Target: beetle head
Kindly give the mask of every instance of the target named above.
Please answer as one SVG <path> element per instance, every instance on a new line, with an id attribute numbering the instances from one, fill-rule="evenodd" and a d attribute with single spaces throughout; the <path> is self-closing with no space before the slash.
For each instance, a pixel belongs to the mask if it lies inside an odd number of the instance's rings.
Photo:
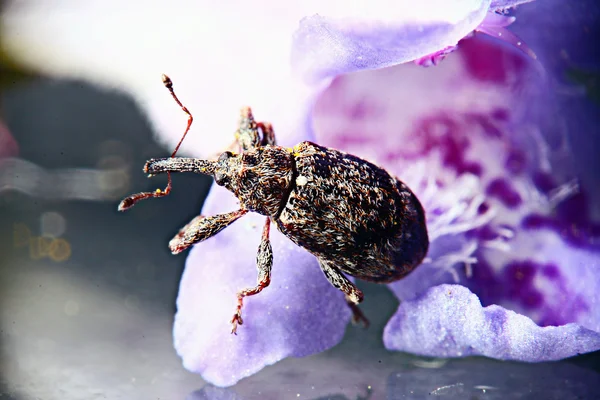
<path id="1" fill-rule="evenodd" d="M 215 181 L 218 185 L 223 186 L 235 194 L 240 201 L 243 208 L 269 216 L 277 216 L 288 195 L 293 173 L 293 162 L 292 155 L 284 148 L 277 146 L 265 146 L 246 151 L 240 154 L 234 154 L 230 152 L 225 152 L 220 155 L 216 163 L 214 174 Z"/>

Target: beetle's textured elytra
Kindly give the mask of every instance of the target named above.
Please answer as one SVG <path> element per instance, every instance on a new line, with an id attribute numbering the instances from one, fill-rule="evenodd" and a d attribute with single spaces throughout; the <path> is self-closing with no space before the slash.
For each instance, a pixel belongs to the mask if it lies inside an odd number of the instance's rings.
<path id="1" fill-rule="evenodd" d="M 385 170 L 355 156 L 308 142 L 303 142 L 296 146 L 294 160 L 297 177 L 279 217 L 275 221 L 279 230 L 294 242 L 337 269 L 361 279 L 378 282 L 387 282 L 399 279 L 408 273 L 424 258 L 428 245 L 423 210 L 417 198 L 404 184 L 388 174 Z M 303 185 L 297 185 L 299 179 Z"/>
<path id="2" fill-rule="evenodd" d="M 366 320 L 356 305 L 363 299 L 363 294 L 344 274 L 375 282 L 390 282 L 403 278 L 421 263 L 427 252 L 429 243 L 425 222 L 425 213 L 418 199 L 406 185 L 381 168 L 356 156 L 309 142 L 303 142 L 290 149 L 276 145 L 271 124 L 255 122 L 250 107 L 242 108 L 239 126 L 232 149 L 237 148 L 238 154 L 226 150 L 214 161 L 190 158 L 175 158 L 175 151 L 170 158 L 148 160 L 143 170 L 150 175 L 169 173 L 169 184 L 164 191 L 136 194 L 123 200 L 118 209 L 125 210 L 144 198 L 165 196 L 171 189 L 170 172 L 193 172 L 213 175 L 216 183 L 230 190 L 240 201 L 240 210 L 214 216 L 197 216 L 168 243 L 172 252 L 179 253 L 194 244 L 215 235 L 248 212 L 255 212 L 264 215 L 266 219 L 256 261 L 259 272 L 257 286 L 238 292 L 238 304 L 232 319 L 232 333 L 243 323 L 242 314 L 243 298 L 260 292 L 269 285 L 273 256 L 269 238 L 270 223 L 274 222 L 278 230 L 296 244 L 316 256 L 326 278 L 344 293 L 356 320 Z M 175 96 L 170 79 L 165 76 L 163 81 L 179 105 L 190 117 L 184 137 L 191 123 L 191 115 Z"/>

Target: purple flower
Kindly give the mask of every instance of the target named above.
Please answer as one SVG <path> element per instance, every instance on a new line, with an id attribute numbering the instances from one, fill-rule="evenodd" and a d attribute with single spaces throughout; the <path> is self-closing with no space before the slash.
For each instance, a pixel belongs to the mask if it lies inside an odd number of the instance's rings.
<path id="1" fill-rule="evenodd" d="M 431 244 L 427 260 L 404 280 L 388 285 L 402 303 L 385 328 L 384 343 L 388 349 L 441 357 L 475 355 L 526 361 L 553 360 L 600 349 L 600 288 L 598 230 L 586 189 L 595 183 L 588 175 L 580 178 L 567 139 L 574 134 L 588 135 L 598 118 L 562 111 L 576 102 L 587 108 L 584 90 L 560 80 L 566 56 L 554 46 L 556 40 L 540 33 L 561 28 L 552 6 L 580 16 L 583 12 L 556 0 L 522 5 L 512 16 L 505 11 L 525 1 L 466 1 L 390 2 L 381 0 L 352 8 L 345 2 L 307 2 L 280 13 L 268 2 L 227 11 L 206 2 L 196 15 L 185 8 L 171 10 L 169 15 L 180 14 L 176 28 L 143 32 L 155 38 L 152 56 L 136 45 L 136 35 L 122 33 L 131 27 L 113 16 L 113 33 L 101 29 L 103 21 L 91 22 L 109 6 L 99 3 L 79 11 L 78 18 L 50 18 L 41 11 L 8 12 L 7 35 L 18 33 L 21 46 L 11 50 L 30 63 L 51 70 L 83 73 L 91 79 L 127 88 L 142 101 L 164 140 L 172 145 L 179 137 L 184 118 L 155 81 L 162 68 L 173 77 L 179 96 L 196 116 L 196 126 L 183 148 L 204 157 L 229 144 L 239 106 L 252 105 L 258 119 L 273 122 L 279 143 L 287 146 L 308 139 L 370 159 L 399 177 L 414 190 L 426 208 Z M 196 245 L 189 254 L 178 297 L 173 344 L 186 367 L 217 386 L 228 386 L 288 356 L 304 356 L 328 349 L 340 341 L 350 317 L 342 295 L 327 282 L 313 257 L 271 229 L 274 263 L 271 286 L 244 302 L 244 322 L 235 337 L 228 333 L 238 290 L 256 284 L 255 258 L 265 217 L 249 214 L 213 238 Z M 26 53 L 27 38 L 83 23 L 81 31 L 116 35 L 104 54 L 111 62 L 92 63 L 84 56 L 94 34 L 60 35 L 53 42 L 72 57 L 49 63 L 43 52 Z M 204 216 L 234 210 L 238 201 L 221 187 L 213 187 L 202 210 Z M 162 9 L 147 9 L 139 24 L 163 23 Z M 180 44 L 179 31 L 191 23 L 196 34 L 190 44 Z M 23 31 L 23 21 L 34 19 L 36 27 Z"/>
<path id="2" fill-rule="evenodd" d="M 417 192 L 427 211 L 432 242 L 428 260 L 406 279 L 389 285 L 402 303 L 383 332 L 386 348 L 433 356 L 485 355 L 493 358 L 529 361 L 553 360 L 600 349 L 598 253 L 586 238 L 577 239 L 575 231 L 583 235 L 588 218 L 569 233 L 555 229 L 568 222 L 552 217 L 562 205 L 582 196 L 577 183 L 553 171 L 543 121 L 553 104 L 533 53 L 513 34 L 508 41 L 522 52 L 480 36 L 460 44 L 460 51 L 433 72 L 409 65 L 347 75 L 341 73 L 398 64 L 416 58 L 419 51 L 400 39 L 417 33 L 404 27 L 345 25 L 317 16 L 304 19 L 295 35 L 294 65 L 310 83 L 336 77 L 315 104 L 313 118 L 317 142 L 369 158 L 399 176 Z M 271 286 L 257 297 L 248 299 L 244 325 L 235 339 L 224 334 L 237 290 L 253 285 L 256 278 L 252 263 L 259 241 L 262 217 L 251 217 L 192 249 L 182 281 L 175 325 L 175 345 L 186 366 L 217 385 L 228 385 L 285 356 L 302 356 L 333 346 L 339 341 L 349 317 L 341 295 L 325 283 L 315 259 L 274 233 L 275 264 Z M 235 209 L 235 199 L 221 188 L 213 188 L 202 212 L 209 214 Z M 500 29 L 515 18 L 488 13 L 476 30 L 491 34 L 508 32 Z M 444 51 L 449 43 L 436 38 L 436 45 Z M 481 297 L 486 309 L 468 287 Z M 386 49 L 387 40 L 395 44 Z"/>
<path id="3" fill-rule="evenodd" d="M 384 342 L 387 348 L 434 356 L 484 355 L 496 358 L 529 361 L 555 360 L 600 348 L 600 315 L 598 311 L 598 254 L 585 238 L 576 243 L 573 235 L 550 228 L 563 224 L 552 216 L 560 206 L 581 196 L 576 182 L 561 178 L 551 169 L 549 148 L 539 119 L 548 117 L 542 109 L 552 107 L 539 65 L 520 53 L 491 40 L 479 37 L 463 44 L 459 53 L 433 73 L 410 65 L 337 77 L 316 103 L 314 114 L 316 141 L 370 158 L 405 180 L 418 194 L 427 209 L 432 243 L 428 261 L 404 280 L 389 285 L 402 303 L 384 331 Z M 330 287 L 314 288 L 321 278 L 314 259 L 302 259 L 306 252 L 295 248 L 285 248 L 285 256 L 277 257 L 272 286 L 262 299 L 250 299 L 258 308 L 245 310 L 248 323 L 239 334 L 252 345 L 204 332 L 207 309 L 194 306 L 221 297 L 201 294 L 203 287 L 216 284 L 214 278 L 195 276 L 206 273 L 220 253 L 232 253 L 240 238 L 255 237 L 254 242 L 235 250 L 235 258 L 223 262 L 228 273 L 221 276 L 225 283 L 238 282 L 238 288 L 253 285 L 254 273 L 239 278 L 240 271 L 246 271 L 258 244 L 261 218 L 255 218 L 193 249 L 182 282 L 175 328 L 176 346 L 185 361 L 194 353 L 193 369 L 217 384 L 233 383 L 233 377 L 220 375 L 221 381 L 212 377 L 213 371 L 242 371 L 240 367 L 257 368 L 256 353 L 233 368 L 219 357 L 207 361 L 204 355 L 215 346 L 230 348 L 236 355 L 253 348 L 270 357 L 276 353 L 264 350 L 272 341 L 285 342 L 287 352 L 278 354 L 300 356 L 337 343 L 343 330 L 330 317 L 333 303 L 342 314 L 344 310 L 343 300 Z M 334 53 L 345 55 L 341 58 L 321 56 L 331 48 L 318 50 L 308 70 L 321 79 L 345 71 L 394 64 L 398 55 L 385 59 L 379 54 L 364 57 L 360 66 L 350 59 L 365 50 L 351 44 Z M 295 40 L 309 49 L 329 45 L 320 41 L 319 33 L 333 31 L 322 18 L 304 20 Z M 230 194 L 214 189 L 204 208 L 207 214 L 219 211 Z M 231 287 L 229 304 L 221 316 L 223 332 L 233 303 L 235 287 Z M 435 285 L 451 282 L 465 284 L 489 304 L 500 304 L 485 308 L 470 290 L 462 286 Z M 320 327 L 308 337 L 303 333 L 308 320 Z M 285 313 L 291 298 L 300 307 L 293 313 Z M 583 234 L 587 220 L 573 230 Z M 304 279 L 297 280 L 298 268 L 303 268 Z M 303 34 L 311 37 L 311 44 L 299 39 Z M 264 313 L 273 315 L 278 311 L 277 317 L 264 320 Z M 521 43 L 523 54 L 532 53 Z M 253 229 L 253 235 L 240 232 Z M 486 33 L 495 32 L 487 25 Z"/>

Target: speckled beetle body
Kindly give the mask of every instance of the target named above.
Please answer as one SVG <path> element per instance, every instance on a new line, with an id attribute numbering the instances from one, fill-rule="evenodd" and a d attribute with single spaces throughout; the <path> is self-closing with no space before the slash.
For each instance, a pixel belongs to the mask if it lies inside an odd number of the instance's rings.
<path id="1" fill-rule="evenodd" d="M 308 250 L 331 268 L 335 268 L 360 279 L 378 282 L 390 282 L 404 277 L 416 267 L 426 255 L 428 243 L 424 212 L 417 198 L 405 184 L 390 175 L 383 169 L 358 157 L 308 142 L 302 142 L 294 148 L 295 176 L 290 194 L 279 216 L 275 221 L 278 229 L 296 244 Z"/>
<path id="2" fill-rule="evenodd" d="M 244 297 L 256 294 L 269 285 L 273 258 L 269 235 L 271 222 L 294 243 L 315 255 L 327 279 L 344 294 L 354 313 L 354 319 L 367 321 L 356 306 L 363 298 L 363 294 L 343 273 L 365 280 L 377 282 L 389 282 L 403 278 L 420 264 L 427 252 L 429 243 L 425 222 L 425 213 L 418 199 L 406 185 L 378 166 L 355 156 L 309 142 L 302 142 L 292 149 L 278 146 L 270 124 L 256 123 L 249 108 L 244 107 L 232 149 L 236 146 L 238 154 L 226 151 L 214 161 L 190 158 L 170 158 L 149 160 L 143 170 L 152 175 L 162 173 L 169 173 L 169 186 L 163 191 L 137 194 L 124 199 L 118 209 L 127 209 L 143 198 L 165 196 L 171 189 L 170 172 L 193 172 L 213 175 L 217 184 L 225 187 L 239 198 L 240 210 L 209 217 L 197 216 L 168 243 L 174 255 L 184 250 L 193 244 L 213 236 L 250 211 L 265 215 L 266 219 L 257 257 L 258 281 L 257 286 L 238 292 L 238 305 L 232 320 L 234 334 L 243 321 L 241 315 Z M 188 128 L 191 124 L 191 116 L 172 91 L 172 82 L 164 76 L 163 80 L 177 102 L 190 117 Z"/>

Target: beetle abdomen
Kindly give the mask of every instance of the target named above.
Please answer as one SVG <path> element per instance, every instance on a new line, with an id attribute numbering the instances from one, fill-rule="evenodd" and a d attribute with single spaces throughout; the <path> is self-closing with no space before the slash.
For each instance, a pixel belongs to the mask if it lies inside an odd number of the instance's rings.
<path id="1" fill-rule="evenodd" d="M 421 262 L 427 251 L 428 242 L 423 209 L 416 197 L 404 184 L 388 174 L 384 169 L 355 156 L 307 142 L 303 142 L 294 148 L 296 176 L 295 185 L 277 221 L 278 229 L 295 243 L 317 256 L 331 261 L 342 271 L 362 279 L 374 281 L 391 281 L 403 277 Z"/>

